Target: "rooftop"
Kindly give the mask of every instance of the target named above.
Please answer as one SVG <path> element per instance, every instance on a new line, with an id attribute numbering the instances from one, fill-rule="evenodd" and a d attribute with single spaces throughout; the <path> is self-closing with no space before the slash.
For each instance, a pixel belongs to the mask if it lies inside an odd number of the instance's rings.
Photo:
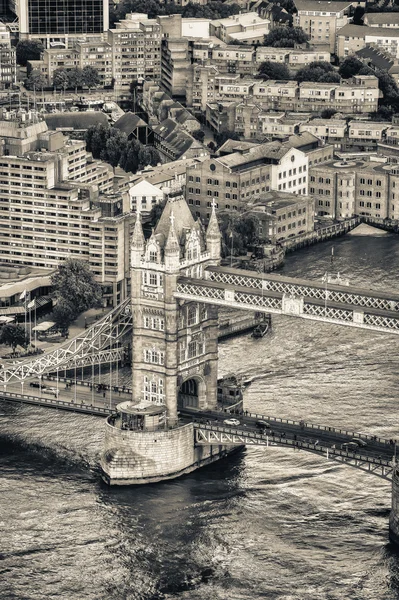
<path id="1" fill-rule="evenodd" d="M 368 24 L 372 25 L 387 24 L 399 24 L 399 13 L 391 12 L 387 13 L 380 12 L 382 13 L 369 13 L 365 14 Z"/>
<path id="2" fill-rule="evenodd" d="M 315 0 L 294 0 L 295 6 L 298 12 L 301 11 L 312 11 L 335 12 L 339 12 L 350 6 L 354 2 L 350 1 L 335 1 Z"/>
<path id="3" fill-rule="evenodd" d="M 276 141 L 277 142 L 269 142 L 255 146 L 242 153 L 240 152 L 236 152 L 223 157 L 217 158 L 216 160 L 226 167 L 231 168 L 258 160 L 263 159 L 273 159 L 280 160 L 289 150 L 289 148 Z"/>

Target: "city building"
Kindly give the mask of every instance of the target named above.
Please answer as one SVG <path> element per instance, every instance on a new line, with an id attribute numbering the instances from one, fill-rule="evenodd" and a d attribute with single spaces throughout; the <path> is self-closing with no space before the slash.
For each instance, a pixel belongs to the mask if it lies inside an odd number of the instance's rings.
<path id="1" fill-rule="evenodd" d="M 358 51 L 371 44 L 375 45 L 380 49 L 385 51 L 396 58 L 399 58 L 399 29 L 388 27 L 370 27 L 348 24 L 337 32 L 337 39 L 336 54 L 340 60 Z"/>
<path id="2" fill-rule="evenodd" d="M 272 190 L 261 195 L 263 196 L 253 204 L 248 205 L 248 214 L 255 217 L 259 226 L 259 237 L 271 243 L 281 242 L 291 237 L 310 232 L 314 230 L 314 201 L 313 197 L 307 196 L 301 196 L 291 193 Z"/>
<path id="3" fill-rule="evenodd" d="M 364 25 L 370 27 L 379 28 L 383 28 L 387 27 L 392 28 L 399 28 L 399 14 L 394 12 L 368 13 L 368 12 L 364 14 L 363 21 Z"/>
<path id="4" fill-rule="evenodd" d="M 231 16 L 227 18 L 211 21 L 210 28 L 210 34 L 215 36 L 223 41 L 227 43 L 237 41 L 244 42 L 249 44 L 262 43 L 264 36 L 268 34 L 270 29 L 270 20 L 260 18 L 257 12 L 250 12 Z"/>
<path id="5" fill-rule="evenodd" d="M 355 215 L 368 216 L 379 219 L 399 219 L 399 170 L 395 164 L 389 164 L 387 157 L 360 156 L 350 159 L 333 160 L 322 165 L 312 165 L 309 169 L 309 192 L 316 197 L 315 207 L 316 213 L 320 216 L 327 216 L 333 219 L 349 218 Z"/>
<path id="6" fill-rule="evenodd" d="M 326 2 L 319 0 L 294 0 L 296 12 L 294 16 L 294 25 L 302 28 L 309 37 L 311 44 L 318 45 L 327 45 L 331 53 L 335 53 L 336 39 L 336 32 L 349 23 L 353 8 L 354 2 L 332 1 Z"/>
<path id="7" fill-rule="evenodd" d="M 11 44 L 10 32 L 4 24 L 0 23 L 0 88 L 7 88 L 12 84 L 16 84 L 16 57 L 15 48 Z"/>
<path id="8" fill-rule="evenodd" d="M 148 216 L 154 204 L 160 203 L 164 198 L 164 192 L 158 187 L 149 182 L 145 177 L 143 179 L 129 188 L 130 203 L 131 201 L 130 210 L 135 213 L 139 213 L 144 216 Z"/>
<path id="9" fill-rule="evenodd" d="M 252 146 L 217 158 L 209 158 L 187 169 L 186 198 L 193 213 L 205 220 L 209 220 L 211 203 L 215 200 L 219 209 L 228 209 L 241 211 L 246 208 L 249 201 L 253 201 L 264 193 L 272 189 L 306 195 L 308 191 L 308 159 L 305 153 L 301 151 L 279 142 L 272 142 Z"/>
<path id="10" fill-rule="evenodd" d="M 86 261 L 103 289 L 105 304 L 116 304 L 126 297 L 129 274 L 129 239 L 132 222 L 128 195 L 114 191 L 112 166 L 94 160 L 86 153 L 84 141 L 66 139 L 60 132 L 48 131 L 45 123 L 37 114 L 23 114 L 4 116 L 0 123 L 0 135 L 3 141 L 0 158 L 0 262 L 31 267 L 56 268 L 60 261 L 66 258 L 74 258 Z"/>
<path id="11" fill-rule="evenodd" d="M 57 0 L 50 2 L 45 0 L 19 0 L 16 4 L 16 11 L 18 15 L 20 39 L 36 39 L 41 41 L 46 48 L 56 47 L 72 47 L 78 42 L 93 40 L 99 41 L 104 39 L 104 35 L 109 27 L 109 5 L 107 0 Z"/>
<path id="12" fill-rule="evenodd" d="M 262 46 L 256 47 L 256 63 L 261 63 L 267 61 L 275 62 L 287 65 L 290 69 L 301 68 L 315 61 L 331 62 L 331 55 L 330 51 L 315 47 L 312 46 L 308 48 L 278 48 Z"/>
<path id="13" fill-rule="evenodd" d="M 147 15 L 139 13 L 131 13 L 126 15 L 125 19 L 116 23 L 115 28 L 108 31 L 108 42 L 111 46 L 112 58 L 112 74 L 115 89 L 120 90 L 129 89 L 132 82 L 136 81 L 140 82 L 149 79 L 159 83 L 161 76 L 161 27 L 156 20 L 148 19 Z"/>

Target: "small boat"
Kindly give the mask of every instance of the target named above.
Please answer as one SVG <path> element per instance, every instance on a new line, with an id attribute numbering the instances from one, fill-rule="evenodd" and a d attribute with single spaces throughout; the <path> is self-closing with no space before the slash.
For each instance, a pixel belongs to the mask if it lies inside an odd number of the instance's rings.
<path id="1" fill-rule="evenodd" d="M 338 272 L 335 276 L 335 274 L 324 273 L 326 274 L 322 277 L 322 282 L 324 283 L 331 284 L 348 286 L 351 284 L 350 283 L 349 279 L 341 277 L 340 273 Z"/>
<path id="2" fill-rule="evenodd" d="M 268 332 L 269 328 L 269 324 L 266 320 L 256 326 L 253 331 L 252 333 L 252 337 L 257 338 L 262 338 Z"/>

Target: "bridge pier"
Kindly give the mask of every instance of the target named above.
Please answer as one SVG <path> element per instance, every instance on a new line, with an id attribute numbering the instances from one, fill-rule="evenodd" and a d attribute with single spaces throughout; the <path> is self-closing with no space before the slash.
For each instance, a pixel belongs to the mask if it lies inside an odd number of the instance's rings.
<path id="1" fill-rule="evenodd" d="M 399 470 L 398 466 L 394 468 L 392 476 L 392 503 L 389 524 L 389 538 L 392 543 L 399 547 Z"/>

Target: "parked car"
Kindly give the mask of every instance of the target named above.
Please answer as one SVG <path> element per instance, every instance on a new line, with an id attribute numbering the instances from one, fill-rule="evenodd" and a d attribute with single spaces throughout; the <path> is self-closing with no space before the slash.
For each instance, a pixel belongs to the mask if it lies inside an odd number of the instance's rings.
<path id="1" fill-rule="evenodd" d="M 237 419 L 227 419 L 223 421 L 224 424 L 230 426 L 238 426 L 240 425 L 240 421 Z"/>

